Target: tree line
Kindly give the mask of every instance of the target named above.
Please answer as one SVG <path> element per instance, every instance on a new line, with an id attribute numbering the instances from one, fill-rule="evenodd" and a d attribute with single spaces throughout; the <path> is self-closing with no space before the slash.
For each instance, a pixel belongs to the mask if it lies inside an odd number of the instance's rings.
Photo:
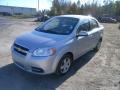
<path id="1" fill-rule="evenodd" d="M 72 3 L 73 2 L 66 0 L 68 1 L 64 0 L 53 0 L 52 2 L 52 6 L 50 10 L 45 10 L 41 11 L 41 14 L 45 14 L 46 13 L 50 16 L 60 15 L 67 14 L 76 14 L 87 15 L 89 14 L 95 16 L 105 15 L 116 16 L 120 16 L 120 1 L 116 0 L 118 1 L 109 0 L 105 0 L 103 1 L 103 5 L 100 4 L 102 3 L 97 1 L 99 0 L 93 0 L 92 2 L 88 2 L 83 4 L 79 1 L 81 0 L 79 0 L 75 3 L 76 2 Z"/>

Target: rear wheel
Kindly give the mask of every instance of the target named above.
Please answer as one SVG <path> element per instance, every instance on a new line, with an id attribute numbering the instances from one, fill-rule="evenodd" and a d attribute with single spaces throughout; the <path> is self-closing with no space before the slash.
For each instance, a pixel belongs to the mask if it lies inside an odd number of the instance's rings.
<path id="1" fill-rule="evenodd" d="M 99 40 L 99 41 L 94 49 L 94 51 L 99 51 L 99 48 L 100 50 L 102 40 Z"/>
<path id="2" fill-rule="evenodd" d="M 72 57 L 69 55 L 64 55 L 61 59 L 58 65 L 57 70 L 58 71 L 56 71 L 58 75 L 63 75 L 67 73 L 70 69 L 72 60 Z"/>

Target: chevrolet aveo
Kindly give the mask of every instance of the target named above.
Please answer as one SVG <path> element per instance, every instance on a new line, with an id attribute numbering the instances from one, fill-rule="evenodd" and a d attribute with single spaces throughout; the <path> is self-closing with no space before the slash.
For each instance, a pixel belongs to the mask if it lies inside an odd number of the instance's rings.
<path id="1" fill-rule="evenodd" d="M 94 18 L 90 16 L 74 15 L 60 15 L 62 16 L 57 16 L 50 19 L 40 25 L 34 30 L 30 32 L 28 32 L 16 38 L 15 42 L 14 43 L 11 48 L 12 56 L 14 63 L 20 68 L 26 71 L 37 74 L 47 74 L 56 73 L 60 75 L 63 75 L 67 73 L 70 69 L 72 62 L 89 51 L 91 50 L 95 50 L 98 51 L 101 45 L 103 33 L 103 26 Z"/>

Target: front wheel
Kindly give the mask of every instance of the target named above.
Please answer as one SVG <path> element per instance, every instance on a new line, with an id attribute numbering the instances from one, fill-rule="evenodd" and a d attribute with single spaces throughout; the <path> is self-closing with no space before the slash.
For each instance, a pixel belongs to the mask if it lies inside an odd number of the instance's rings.
<path id="1" fill-rule="evenodd" d="M 59 75 L 63 75 L 67 73 L 70 69 L 72 60 L 72 57 L 69 55 L 64 55 L 61 59 L 58 65 L 56 73 Z"/>

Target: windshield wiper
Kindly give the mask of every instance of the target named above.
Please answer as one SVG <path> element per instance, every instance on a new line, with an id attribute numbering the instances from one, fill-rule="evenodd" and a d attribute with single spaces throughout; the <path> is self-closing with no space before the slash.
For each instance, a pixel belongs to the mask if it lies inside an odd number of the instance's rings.
<path id="1" fill-rule="evenodd" d="M 40 30 L 43 32 L 55 34 L 60 34 L 56 32 L 51 30 Z"/>
<path id="2" fill-rule="evenodd" d="M 38 29 L 34 29 L 37 31 L 42 32 L 55 34 L 60 34 L 56 32 L 51 30 L 46 30 Z"/>

